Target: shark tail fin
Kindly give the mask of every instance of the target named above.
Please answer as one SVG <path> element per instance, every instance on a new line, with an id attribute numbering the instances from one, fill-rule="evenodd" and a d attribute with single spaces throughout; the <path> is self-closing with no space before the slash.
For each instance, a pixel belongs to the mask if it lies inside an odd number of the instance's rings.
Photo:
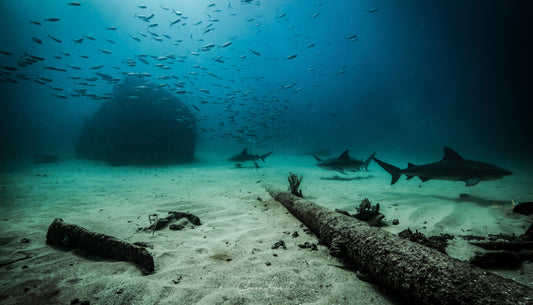
<path id="1" fill-rule="evenodd" d="M 397 182 L 401 175 L 401 169 L 396 167 L 392 165 L 382 161 L 374 157 L 372 157 L 375 162 L 376 162 L 392 176 L 391 185 L 395 184 Z"/>
<path id="2" fill-rule="evenodd" d="M 258 157 L 264 162 L 265 162 L 265 158 L 267 157 L 273 153 L 273 151 L 270 152 L 260 156 Z"/>
<path id="3" fill-rule="evenodd" d="M 364 162 L 363 166 L 366 171 L 368 171 L 368 167 L 372 159 L 373 157 L 374 159 L 375 153 L 375 152 L 371 154 Z"/>

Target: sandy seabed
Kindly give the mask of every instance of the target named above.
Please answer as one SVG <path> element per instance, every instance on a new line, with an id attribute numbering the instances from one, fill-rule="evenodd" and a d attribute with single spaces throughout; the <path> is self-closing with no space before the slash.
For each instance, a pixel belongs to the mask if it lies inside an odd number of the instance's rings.
<path id="1" fill-rule="evenodd" d="M 464 235 L 523 234 L 533 219 L 512 213 L 511 200 L 531 200 L 533 196 L 533 177 L 525 169 L 501 180 L 481 183 L 473 187 L 465 187 L 463 182 L 402 180 L 390 186 L 390 176 L 374 163 L 368 172 L 351 173 L 347 176 L 318 168 L 311 157 L 273 155 L 259 168 L 236 168 L 228 161 L 211 162 L 209 156 L 202 156 L 197 163 L 170 167 L 111 167 L 102 163 L 79 160 L 67 160 L 54 164 L 31 164 L 29 159 L 21 164 L 6 166 L 0 174 L 0 264 L 0 304 L 69 304 L 76 298 L 95 304 L 400 304 L 396 297 L 377 285 L 360 280 L 321 244 L 316 251 L 300 248 L 298 244 L 319 242 L 315 236 L 306 232 L 300 222 L 265 192 L 264 185 L 270 184 L 285 190 L 289 171 L 304 176 L 302 191 L 308 200 L 332 209 L 338 208 L 353 213 L 362 199 L 367 197 L 374 203 L 380 203 L 382 212 L 386 215 L 384 230 L 396 233 L 408 228 L 430 235 L 448 233 L 457 237 L 447 247 L 448 255 L 466 261 L 478 250 L 458 236 Z M 55 218 L 130 242 L 142 241 L 151 245 L 156 267 L 155 273 L 144 276 L 138 267 L 130 263 L 97 258 L 76 250 L 65 251 L 45 244 L 47 228 Z M 163 218 L 168 211 L 189 212 L 199 216 L 203 225 L 178 231 L 164 229 L 155 233 L 137 232 L 137 228 L 149 226 L 148 215 L 156 213 Z M 527 263 L 519 270 L 493 272 L 533 287 L 533 268 Z M 287 249 L 271 249 L 280 240 L 284 241 Z M 335 176 L 352 179 L 343 181 L 327 179 Z M 391 225 L 393 219 L 399 219 L 399 225 Z M 25 237 L 29 243 L 20 242 Z"/>

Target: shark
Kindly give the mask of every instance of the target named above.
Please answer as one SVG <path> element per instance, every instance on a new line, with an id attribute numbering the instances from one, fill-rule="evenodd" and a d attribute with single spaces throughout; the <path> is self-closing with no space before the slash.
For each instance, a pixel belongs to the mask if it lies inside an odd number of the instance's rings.
<path id="1" fill-rule="evenodd" d="M 273 152 L 272 150 L 271 152 L 261 155 L 257 154 L 253 155 L 248 153 L 248 149 L 246 148 L 240 153 L 235 155 L 229 159 L 227 160 L 230 161 L 236 162 L 255 161 L 260 159 L 264 162 L 265 162 L 265 158 L 272 154 Z"/>
<path id="2" fill-rule="evenodd" d="M 368 166 L 370 162 L 375 154 L 375 152 L 369 157 L 365 161 L 353 159 L 349 156 L 348 149 L 347 149 L 338 157 L 324 160 L 315 155 L 312 156 L 319 162 L 317 166 L 324 169 L 337 171 L 343 174 L 346 174 L 346 171 L 354 172 L 359 171 L 363 169 L 368 170 Z"/>
<path id="3" fill-rule="evenodd" d="M 432 179 L 439 180 L 464 181 L 466 186 L 473 186 L 477 184 L 481 181 L 497 180 L 514 173 L 492 164 L 478 161 L 469 160 L 465 159 L 452 149 L 448 147 L 444 147 L 444 156 L 441 161 L 420 165 L 409 163 L 407 169 L 401 169 L 378 159 L 373 156 L 373 160 L 377 163 L 392 176 L 391 185 L 395 184 L 402 175 L 406 175 L 408 180 L 416 176 L 420 178 L 423 183 Z"/>

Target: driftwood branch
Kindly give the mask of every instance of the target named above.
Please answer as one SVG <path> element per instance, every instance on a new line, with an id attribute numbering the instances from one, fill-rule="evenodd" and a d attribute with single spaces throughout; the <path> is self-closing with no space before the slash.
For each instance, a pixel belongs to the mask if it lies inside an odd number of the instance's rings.
<path id="1" fill-rule="evenodd" d="M 488 272 L 464 262 L 457 260 L 437 251 L 400 238 L 393 234 L 370 226 L 365 223 L 307 201 L 303 199 L 268 186 L 266 191 L 284 206 L 298 219 L 318 235 L 322 242 L 335 252 L 342 253 L 353 263 L 380 283 L 403 297 L 411 304 L 466 304 L 470 305 L 481 304 L 515 305 L 533 303 L 533 289 L 513 281 Z"/>
<path id="2" fill-rule="evenodd" d="M 132 262 L 140 266 L 145 273 L 152 273 L 154 270 L 154 263 L 153 258 L 145 248 L 141 247 L 119 240 L 114 237 L 89 231 L 79 226 L 64 223 L 62 219 L 56 218 L 49 227 L 46 238 L 46 244 L 55 245 L 71 248 L 82 249 L 89 253 L 100 257 Z"/>

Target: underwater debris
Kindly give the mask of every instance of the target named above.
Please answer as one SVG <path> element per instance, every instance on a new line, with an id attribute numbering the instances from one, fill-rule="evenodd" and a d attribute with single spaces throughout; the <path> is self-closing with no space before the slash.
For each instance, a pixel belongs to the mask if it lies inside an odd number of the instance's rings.
<path id="1" fill-rule="evenodd" d="M 454 239 L 453 235 L 447 234 L 442 234 L 439 236 L 434 236 L 426 237 L 423 233 L 416 231 L 412 232 L 409 228 L 405 230 L 398 233 L 399 237 L 406 239 L 437 250 L 443 253 L 447 253 L 445 250 L 448 244 L 448 240 Z"/>
<path id="2" fill-rule="evenodd" d="M 394 291 L 410 304 L 507 304 L 529 303 L 533 290 L 529 287 L 480 269 L 469 264 L 415 243 L 406 242 L 393 234 L 373 228 L 304 199 L 298 199 L 289 193 L 267 186 L 266 191 L 292 214 L 309 228 L 316 233 L 322 244 L 334 249 L 339 249 L 349 262 L 368 275 L 374 281 L 384 286 L 387 290 Z"/>
<path id="3" fill-rule="evenodd" d="M 352 217 L 365 222 L 372 226 L 378 226 L 381 224 L 381 220 L 386 216 L 379 212 L 380 207 L 379 203 L 373 206 L 372 205 L 368 198 L 364 198 L 356 209 L 359 213 L 351 215 L 347 212 L 343 210 L 337 209 L 335 211 L 342 214 Z"/>
<path id="4" fill-rule="evenodd" d="M 526 231 L 525 233 L 519 236 L 505 234 L 493 235 L 489 235 L 488 241 L 485 241 L 485 237 L 479 236 L 461 236 L 467 240 L 478 240 L 469 242 L 469 244 L 481 247 L 489 252 L 478 253 L 470 259 L 470 263 L 482 268 L 500 268 L 513 269 L 520 268 L 524 261 L 533 261 L 533 223 Z"/>
<path id="5" fill-rule="evenodd" d="M 168 226 L 171 222 L 175 222 L 183 218 L 185 218 L 189 221 L 186 223 L 180 223 L 176 225 L 171 225 L 170 228 L 172 230 L 180 230 L 184 228 L 187 224 L 189 222 L 195 225 L 201 225 L 201 221 L 198 217 L 194 215 L 189 213 L 177 212 L 169 211 L 167 217 L 163 218 L 159 218 L 157 214 L 152 214 L 148 216 L 149 221 L 150 225 L 144 228 L 138 228 L 137 232 L 138 231 L 151 231 L 153 235 L 155 231 L 162 229 Z"/>
<path id="6" fill-rule="evenodd" d="M 148 274 L 154 272 L 154 261 L 152 256 L 145 248 L 134 245 L 111 236 L 90 231 L 79 226 L 65 223 L 62 219 L 56 218 L 51 224 L 48 229 L 46 237 L 46 244 L 59 246 L 68 248 L 81 249 L 89 253 L 100 257 L 132 262 L 140 266 L 143 273 Z"/>
<path id="7" fill-rule="evenodd" d="M 297 174 L 290 172 L 288 176 L 289 185 L 288 189 L 291 193 L 292 194 L 299 197 L 303 197 L 301 189 L 299 190 L 302 179 L 303 181 L 303 176 L 300 176 L 300 178 Z"/>

